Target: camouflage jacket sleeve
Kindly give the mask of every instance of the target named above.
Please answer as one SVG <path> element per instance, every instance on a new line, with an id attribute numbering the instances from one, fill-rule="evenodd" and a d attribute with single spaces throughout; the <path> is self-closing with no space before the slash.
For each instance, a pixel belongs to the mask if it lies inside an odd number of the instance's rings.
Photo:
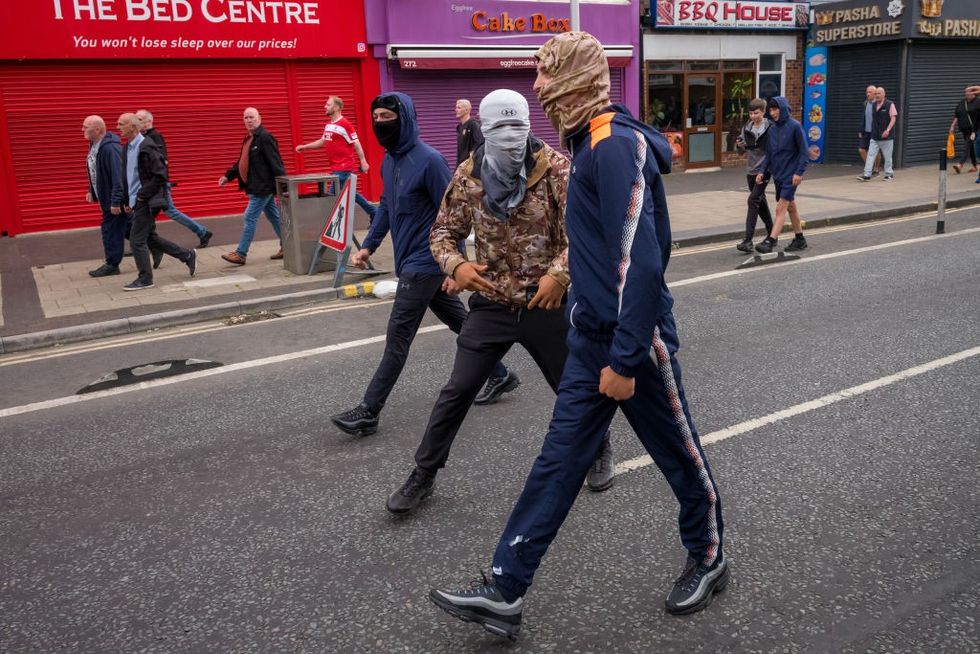
<path id="1" fill-rule="evenodd" d="M 567 289 L 571 282 L 568 267 L 568 244 L 564 218 L 567 199 L 567 192 L 570 170 L 569 160 L 556 151 L 552 157 L 552 173 L 550 177 L 552 181 L 554 201 L 558 204 L 557 210 L 553 212 L 550 226 L 553 241 L 556 245 L 559 253 L 551 262 L 548 273 L 552 277 Z"/>
<path id="2" fill-rule="evenodd" d="M 458 266 L 468 260 L 460 251 L 460 243 L 470 234 L 472 221 L 465 191 L 466 178 L 459 167 L 455 172 L 445 193 L 430 234 L 429 241 L 432 255 L 444 273 L 451 277 Z"/>

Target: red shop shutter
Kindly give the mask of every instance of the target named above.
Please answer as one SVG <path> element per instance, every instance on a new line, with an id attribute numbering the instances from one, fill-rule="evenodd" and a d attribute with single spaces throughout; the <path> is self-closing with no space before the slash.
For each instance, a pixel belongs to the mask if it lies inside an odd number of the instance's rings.
<path id="1" fill-rule="evenodd" d="M 20 218 L 16 231 L 27 232 L 95 225 L 101 220 L 98 207 L 83 203 L 87 182 L 84 163 L 87 146 L 80 128 L 85 115 L 100 114 L 113 132 L 119 114 L 145 107 L 154 114 L 155 124 L 167 140 L 171 179 L 178 184 L 173 193 L 176 206 L 194 218 L 242 213 L 245 200 L 233 185 L 218 189 L 217 180 L 236 159 L 244 133 L 242 111 L 252 105 L 260 111 L 264 127 L 277 138 L 287 171 L 295 171 L 294 110 L 296 91 L 290 89 L 290 63 L 280 62 L 167 61 L 18 64 L 0 64 L 0 88 L 3 94 Z M 347 89 L 353 87 L 354 70 L 349 63 L 300 64 L 312 74 Z M 322 97 L 319 103 L 322 118 Z"/>

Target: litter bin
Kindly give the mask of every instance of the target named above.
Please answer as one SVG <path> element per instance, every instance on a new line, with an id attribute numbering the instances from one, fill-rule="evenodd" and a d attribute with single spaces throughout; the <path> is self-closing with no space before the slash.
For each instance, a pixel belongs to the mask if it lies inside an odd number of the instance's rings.
<path id="1" fill-rule="evenodd" d="M 284 257 L 283 262 L 285 269 L 295 274 L 303 275 L 308 274 L 326 220 L 333 210 L 339 198 L 339 180 L 337 176 L 323 173 L 300 174 L 275 177 L 281 217 L 281 238 Z M 316 272 L 337 270 L 337 263 L 333 257 L 325 257 L 316 268 Z"/>

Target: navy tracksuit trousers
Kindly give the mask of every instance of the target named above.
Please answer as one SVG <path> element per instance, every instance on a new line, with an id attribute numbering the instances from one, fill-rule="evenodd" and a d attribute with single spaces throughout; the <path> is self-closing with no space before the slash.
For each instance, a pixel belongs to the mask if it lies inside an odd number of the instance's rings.
<path id="1" fill-rule="evenodd" d="M 566 517 L 595 458 L 615 412 L 619 407 L 670 485 L 680 505 L 679 522 L 682 543 L 694 558 L 711 565 L 721 554 L 723 528 L 720 497 L 689 414 L 681 382 L 681 370 L 675 358 L 678 344 L 673 316 L 669 314 L 660 320 L 655 332 L 649 359 L 635 375 L 635 395 L 621 403 L 598 393 L 600 370 L 609 364 L 610 341 L 591 338 L 571 327 L 568 336 L 569 352 L 547 436 L 497 546 L 492 564 L 497 585 L 516 595 L 524 595 L 541 560 Z"/>

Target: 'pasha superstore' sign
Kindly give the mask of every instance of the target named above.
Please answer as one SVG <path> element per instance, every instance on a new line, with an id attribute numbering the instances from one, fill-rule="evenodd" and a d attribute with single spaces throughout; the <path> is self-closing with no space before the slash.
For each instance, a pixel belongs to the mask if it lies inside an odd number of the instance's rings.
<path id="1" fill-rule="evenodd" d="M 806 29 L 809 23 L 809 2 L 771 2 L 755 0 L 657 0 L 656 28 L 694 28 L 699 29 L 710 28 L 733 29 Z"/>
<path id="2" fill-rule="evenodd" d="M 108 58 L 286 57 L 366 56 L 363 10 L 362 4 L 330 0 L 17 0 L 0 3 L 0 59 Z"/>

